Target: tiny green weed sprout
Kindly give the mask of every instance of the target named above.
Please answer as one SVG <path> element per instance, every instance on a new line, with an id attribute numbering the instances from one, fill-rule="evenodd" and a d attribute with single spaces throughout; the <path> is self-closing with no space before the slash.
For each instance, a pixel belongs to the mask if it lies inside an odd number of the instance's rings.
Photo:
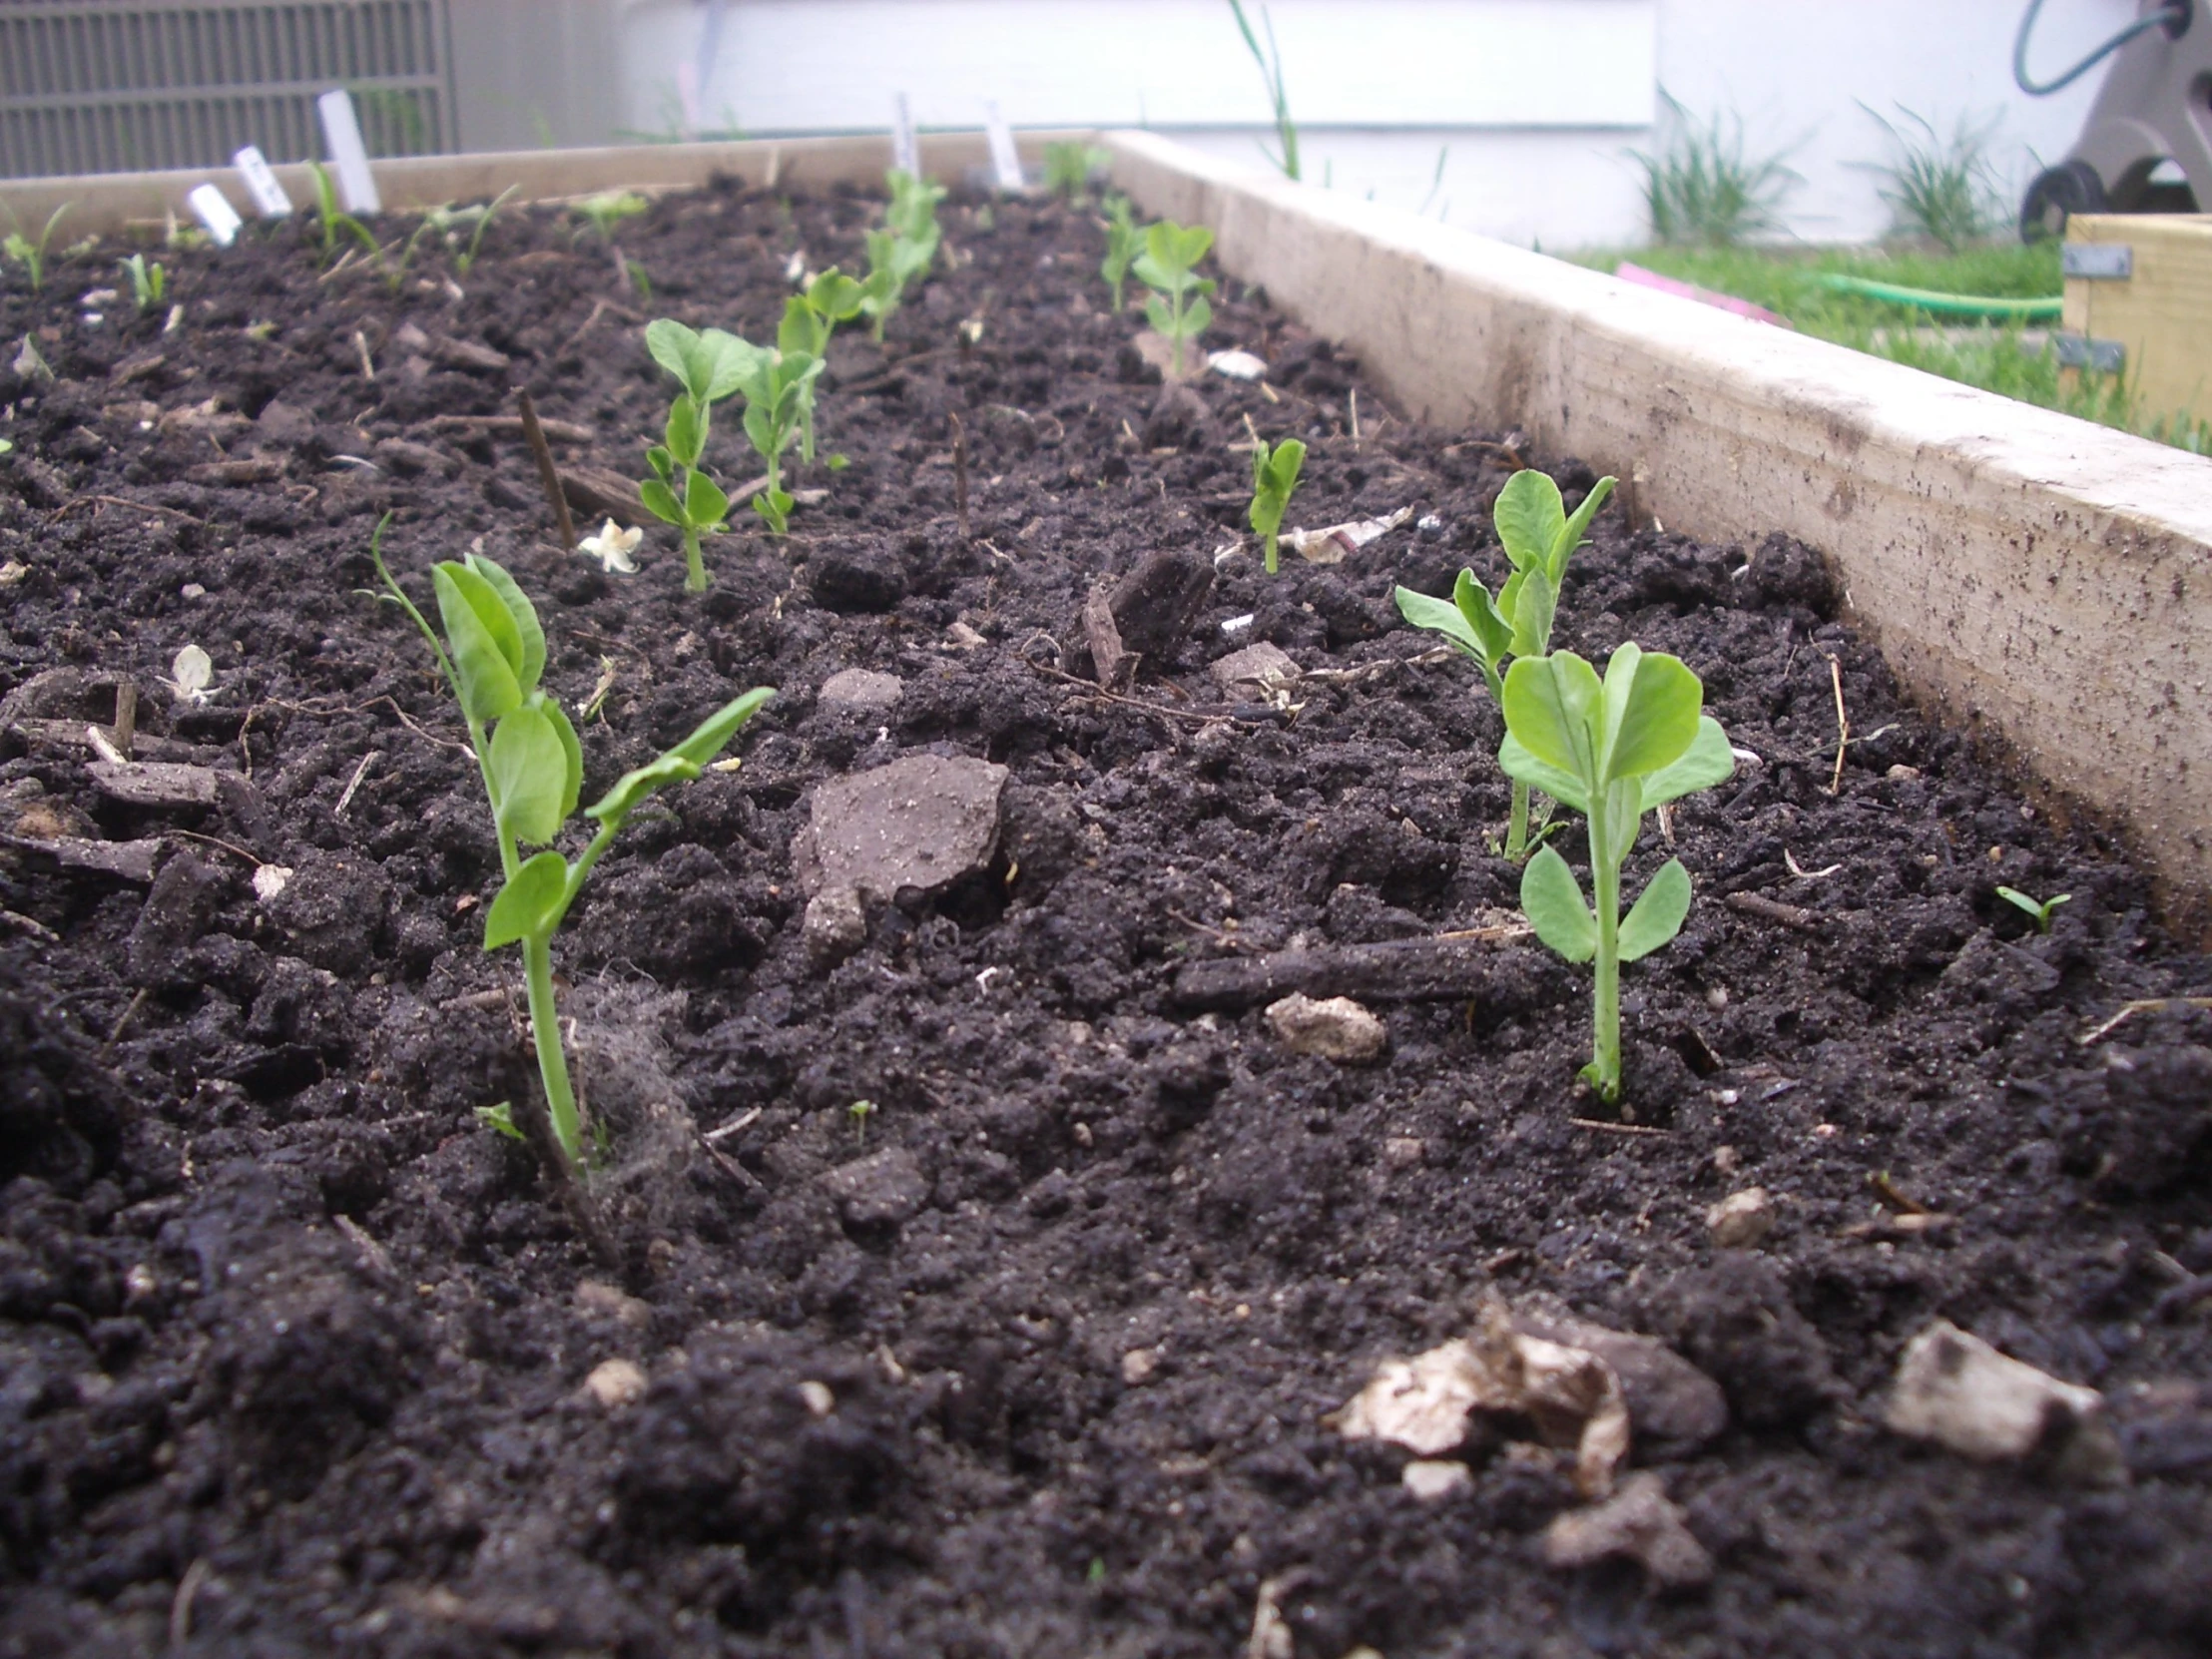
<path id="1" fill-rule="evenodd" d="M 166 271 L 159 262 L 149 265 L 143 254 L 135 254 L 119 263 L 119 269 L 130 278 L 136 309 L 142 314 L 163 304 L 166 297 Z"/>
<path id="2" fill-rule="evenodd" d="M 340 208 L 334 183 L 327 169 L 317 162 L 309 161 L 308 166 L 314 187 L 321 248 L 319 264 L 327 267 L 337 256 L 341 238 L 350 238 L 360 246 L 372 260 L 380 256 L 379 244 L 363 223 Z"/>
<path id="3" fill-rule="evenodd" d="M 587 1157 L 585 1127 L 562 1046 L 550 951 L 551 940 L 600 857 L 637 808 L 661 788 L 696 779 L 775 692 L 760 687 L 726 705 L 672 750 L 622 778 L 585 814 L 598 828 L 573 860 L 553 848 L 579 801 L 583 772 L 582 746 L 558 701 L 538 688 L 546 658 L 543 630 L 531 603 L 501 567 L 477 554 L 436 564 L 432 572 L 443 640 L 392 578 L 381 557 L 381 523 L 370 551 L 387 597 L 404 610 L 427 640 L 463 715 L 492 810 L 504 881 L 485 914 L 484 949 L 521 944 L 533 1036 L 554 1141 L 571 1176 L 582 1175 Z M 494 1108 L 488 1121 L 511 1132 L 511 1114 L 503 1123 Z"/>
<path id="4" fill-rule="evenodd" d="M 1298 438 L 1287 438 L 1272 447 L 1263 439 L 1256 439 L 1253 460 L 1254 495 L 1248 512 L 1252 528 L 1263 537 L 1265 570 L 1272 576 L 1278 571 L 1280 529 L 1306 455 L 1306 445 Z"/>
<path id="5" fill-rule="evenodd" d="M 1279 145 L 1279 153 L 1268 158 L 1290 181 L 1300 181 L 1301 175 L 1298 128 L 1292 118 L 1288 101 L 1281 55 L 1267 10 L 1262 6 L 1263 26 L 1267 34 L 1268 51 L 1264 52 L 1240 0 L 1230 0 L 1235 19 L 1251 54 L 1261 72 L 1272 109 Z"/>
<path id="6" fill-rule="evenodd" d="M 1132 264 L 1143 251 L 1143 233 L 1135 223 L 1132 205 L 1126 196 L 1117 194 L 1106 198 L 1106 255 L 1100 269 L 1101 276 L 1110 286 L 1114 313 L 1118 315 L 1124 307 L 1125 283 Z"/>
<path id="7" fill-rule="evenodd" d="M 1185 340 L 1197 338 L 1212 321 L 1211 295 L 1218 286 L 1214 280 L 1197 276 L 1194 269 L 1212 247 L 1213 233 L 1205 227 L 1183 228 L 1167 221 L 1149 227 L 1145 234 L 1145 249 L 1132 266 L 1139 278 L 1156 291 L 1147 300 L 1147 316 L 1156 330 L 1173 342 L 1173 372 L 1179 377 L 1183 374 Z"/>
<path id="8" fill-rule="evenodd" d="M 2030 916 L 2035 922 L 2038 932 L 2045 934 L 2050 933 L 2057 906 L 2070 901 L 2071 894 L 2059 894 L 2045 900 L 2038 900 L 2023 891 L 1999 884 L 1995 889 L 1998 895 Z"/>
<path id="9" fill-rule="evenodd" d="M 56 208 L 46 222 L 35 243 L 23 236 L 11 209 L 9 213 L 10 233 L 0 241 L 0 255 L 24 268 L 31 289 L 35 292 L 42 290 L 45 277 L 48 249 L 57 226 L 73 204 L 66 203 Z"/>
<path id="10" fill-rule="evenodd" d="M 1608 1105 L 1621 1096 L 1618 968 L 1668 943 L 1680 930 L 1692 899 L 1691 880 L 1679 860 L 1670 859 L 1657 870 L 1625 917 L 1620 914 L 1620 871 L 1637 838 L 1645 812 L 1727 780 L 1734 758 L 1720 724 L 1702 713 L 1702 683 L 1672 656 L 1644 652 L 1631 641 L 1612 653 L 1602 681 L 1587 662 L 1571 653 L 1519 658 L 1503 678 L 1502 701 L 1506 730 L 1498 761 L 1509 777 L 1586 816 L 1595 914 L 1563 857 L 1551 846 L 1541 847 L 1523 869 L 1521 907 L 1541 941 L 1570 962 L 1596 962 L 1593 1058 L 1580 1074 Z"/>
<path id="11" fill-rule="evenodd" d="M 768 470 L 765 485 L 752 499 L 752 506 L 775 535 L 786 533 L 795 499 L 782 488 L 781 456 L 799 438 L 812 410 L 815 382 L 824 368 L 822 357 L 807 352 L 753 348 L 755 352 L 737 386 L 746 401 L 745 430 Z"/>
<path id="12" fill-rule="evenodd" d="M 665 424 L 664 442 L 647 448 L 647 458 L 654 475 L 640 484 L 641 499 L 651 512 L 683 533 L 687 564 L 687 591 L 702 592 L 708 586 L 700 537 L 726 529 L 728 495 L 707 475 L 701 464 L 710 430 L 712 405 L 739 390 L 758 348 L 720 329 L 697 330 L 665 317 L 649 324 L 645 331 L 649 352 L 681 384 Z"/>
<path id="13" fill-rule="evenodd" d="M 574 203 L 574 210 L 602 243 L 611 243 L 616 230 L 624 220 L 646 214 L 651 204 L 643 197 L 627 191 L 610 191 Z"/>
<path id="14" fill-rule="evenodd" d="M 854 1125 L 856 1146 L 864 1147 L 867 1122 L 881 1110 L 873 1100 L 860 1099 L 852 1102 L 846 1109 Z"/>
<path id="15" fill-rule="evenodd" d="M 1525 468 L 1509 478 L 1493 506 L 1493 524 L 1513 570 L 1494 599 L 1469 569 L 1460 571 L 1451 601 L 1435 599 L 1402 587 L 1395 588 L 1396 605 L 1408 624 L 1438 633 L 1478 665 L 1491 698 L 1502 705 L 1502 678 L 1506 657 L 1539 657 L 1547 654 L 1563 576 L 1571 556 L 1583 543 L 1588 526 L 1615 486 L 1614 477 L 1600 478 L 1570 517 L 1554 480 L 1540 471 Z M 1514 780 L 1505 855 L 1517 863 L 1527 854 L 1530 797 L 1526 783 Z"/>
<path id="16" fill-rule="evenodd" d="M 864 295 L 862 284 L 832 268 L 813 279 L 802 292 L 788 299 L 778 334 L 778 349 L 787 355 L 802 354 L 816 358 L 825 358 L 835 325 L 859 315 Z M 811 464 L 815 456 L 816 381 L 810 376 L 803 393 L 801 416 L 801 449 L 803 461 Z"/>
<path id="17" fill-rule="evenodd" d="M 1092 179 L 1103 175 L 1111 163 L 1112 154 L 1103 147 L 1069 141 L 1045 145 L 1043 155 L 1043 183 L 1048 194 L 1062 196 L 1073 206 L 1086 196 Z"/>
<path id="18" fill-rule="evenodd" d="M 520 186 L 510 186 L 485 206 L 455 210 L 442 207 L 431 210 L 426 217 L 443 237 L 449 249 L 455 250 L 453 258 L 455 272 L 462 279 L 467 276 L 479 255 L 482 242 L 502 206 L 519 190 Z M 459 246 L 459 232 L 463 226 L 472 226 L 465 248 Z"/>

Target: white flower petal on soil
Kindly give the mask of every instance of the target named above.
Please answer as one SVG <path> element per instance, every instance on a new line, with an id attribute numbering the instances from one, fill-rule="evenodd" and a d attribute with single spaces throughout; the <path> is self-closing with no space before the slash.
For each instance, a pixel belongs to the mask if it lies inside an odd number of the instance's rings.
<path id="1" fill-rule="evenodd" d="M 212 658 L 196 644 L 186 644 L 175 656 L 169 681 L 179 703 L 196 706 L 206 703 L 209 699 L 212 682 Z"/>
<path id="2" fill-rule="evenodd" d="M 292 867 L 272 863 L 265 863 L 256 868 L 252 880 L 252 884 L 258 898 L 265 903 L 272 902 L 285 889 L 293 874 Z"/>
<path id="3" fill-rule="evenodd" d="M 1281 540 L 1310 562 L 1324 565 L 1340 563 L 1346 555 L 1408 521 L 1414 510 L 1408 505 L 1384 517 L 1352 521 L 1315 530 L 1294 530 L 1283 533 Z"/>
<path id="4" fill-rule="evenodd" d="M 578 551 L 598 559 L 607 573 L 635 574 L 637 567 L 631 556 L 642 540 L 643 528 L 623 528 L 609 517 L 598 534 L 582 538 Z"/>
<path id="5" fill-rule="evenodd" d="M 1238 349 L 1215 351 L 1208 358 L 1209 365 L 1215 372 L 1240 380 L 1254 380 L 1263 377 L 1267 366 L 1265 360 L 1252 353 Z"/>

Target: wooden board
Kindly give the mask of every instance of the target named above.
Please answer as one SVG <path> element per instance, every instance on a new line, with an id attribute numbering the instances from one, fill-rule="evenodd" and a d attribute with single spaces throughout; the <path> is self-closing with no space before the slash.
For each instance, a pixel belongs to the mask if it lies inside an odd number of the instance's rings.
<path id="1" fill-rule="evenodd" d="M 2145 413 L 2171 421 L 2212 421 L 2212 215 L 2101 215 L 2071 217 L 2065 238 L 2069 244 L 2123 245 L 2132 251 L 2132 275 L 2124 278 L 2067 278 L 2062 325 L 2070 334 L 2120 341 L 2126 352 L 2124 372 Z"/>

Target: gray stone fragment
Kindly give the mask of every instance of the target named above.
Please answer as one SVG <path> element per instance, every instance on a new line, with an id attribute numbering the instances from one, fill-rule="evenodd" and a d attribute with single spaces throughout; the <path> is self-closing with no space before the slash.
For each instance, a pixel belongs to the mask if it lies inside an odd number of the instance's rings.
<path id="1" fill-rule="evenodd" d="M 1575 1317 L 1546 1299 L 1517 1306 L 1512 1319 L 1515 1331 L 1592 1352 L 1609 1364 L 1619 1377 L 1638 1443 L 1657 1442 L 1676 1452 L 1694 1449 L 1719 1436 L 1729 1424 L 1729 1411 L 1724 1393 L 1716 1382 L 1654 1337 L 1615 1331 Z"/>
<path id="2" fill-rule="evenodd" d="M 1382 1021 L 1349 996 L 1317 999 L 1295 992 L 1267 1007 L 1267 1020 L 1285 1046 L 1295 1053 L 1316 1055 L 1342 1063 L 1365 1064 L 1382 1058 L 1388 1048 L 1388 1032 Z"/>
<path id="3" fill-rule="evenodd" d="M 2009 1357 L 1946 1321 L 1936 1320 L 1911 1341 L 1903 1358 L 1886 1414 L 1887 1425 L 1898 1434 L 1931 1441 L 1978 1461 L 2018 1460 L 2032 1454 L 2047 1455 L 2061 1477 L 2100 1484 L 2122 1477 L 2116 1439 L 2098 1390 L 2062 1382 Z"/>
<path id="4" fill-rule="evenodd" d="M 1289 654 L 1271 643 L 1259 642 L 1228 655 L 1211 665 L 1209 672 L 1216 682 L 1233 695 L 1248 697 L 1265 693 L 1273 685 L 1288 684 L 1300 678 L 1301 670 Z"/>
<path id="5" fill-rule="evenodd" d="M 88 769 L 95 786 L 102 795 L 129 806 L 148 809 L 212 808 L 218 800 L 217 774 L 211 769 L 174 763 L 150 762 L 118 765 L 112 762 L 93 762 Z"/>
<path id="6" fill-rule="evenodd" d="M 897 704 L 902 692 L 902 681 L 894 675 L 852 667 L 829 677 L 819 693 L 819 705 L 825 712 L 849 713 L 873 717 L 887 714 Z"/>
<path id="7" fill-rule="evenodd" d="M 1565 1568 L 1586 1566 L 1608 1558 L 1623 1557 L 1639 1562 L 1658 1585 L 1674 1590 L 1709 1583 L 1715 1566 L 1709 1553 L 1688 1528 L 1682 1511 L 1667 1497 L 1659 1475 L 1645 1470 L 1626 1479 L 1612 1498 L 1591 1508 L 1563 1513 L 1550 1522 L 1542 1544 L 1548 1565 Z"/>
<path id="8" fill-rule="evenodd" d="M 900 1147 L 883 1150 L 829 1171 L 822 1180 L 837 1203 L 840 1216 L 847 1225 L 861 1228 L 902 1225 L 927 1203 L 929 1182 L 912 1153 Z"/>
<path id="9" fill-rule="evenodd" d="M 65 869 L 110 876 L 143 885 L 152 881 L 155 863 L 164 843 L 157 837 L 118 843 L 91 838 L 63 837 L 36 839 L 12 835 L 0 835 L 0 843 L 43 854 Z"/>
<path id="10" fill-rule="evenodd" d="M 804 933 L 817 962 L 837 960 L 864 939 L 864 903 L 933 893 L 988 863 L 998 844 L 1005 767 L 971 759 L 913 755 L 866 773 L 828 782 L 813 792 L 811 824 L 794 838 L 793 858 L 803 890 L 811 894 Z"/>

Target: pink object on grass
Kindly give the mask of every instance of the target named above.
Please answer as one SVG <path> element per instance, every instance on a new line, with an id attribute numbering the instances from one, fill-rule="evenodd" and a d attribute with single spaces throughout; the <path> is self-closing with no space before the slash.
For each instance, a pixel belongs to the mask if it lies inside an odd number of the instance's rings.
<path id="1" fill-rule="evenodd" d="M 1664 276 L 1628 262 L 1621 262 L 1614 271 L 1616 277 L 1677 296 L 1720 308 L 1749 319 L 1788 328 L 1792 326 L 1784 317 L 1752 302 Z"/>

